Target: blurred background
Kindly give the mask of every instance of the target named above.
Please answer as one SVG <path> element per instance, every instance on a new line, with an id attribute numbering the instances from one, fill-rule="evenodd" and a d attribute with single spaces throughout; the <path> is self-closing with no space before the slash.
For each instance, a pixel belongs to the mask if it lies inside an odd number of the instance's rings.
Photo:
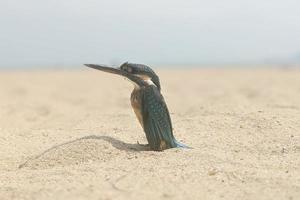
<path id="1" fill-rule="evenodd" d="M 24 1 L 16 0 L 0 0 L 0 22 L 1 26 L 0 37 L 0 69 L 25 68 L 77 68 L 83 63 L 104 63 L 117 65 L 126 61 L 162 66 L 179 65 L 241 65 L 276 64 L 288 66 L 300 63 L 300 1 L 296 0 L 255 0 L 249 1 L 231 0 L 221 1 L 213 0 L 209 1 L 197 0 L 184 1 L 172 0 L 161 1 L 157 0 L 146 1 L 132 0 L 84 0 L 61 1 L 57 0 L 28 0 Z"/>

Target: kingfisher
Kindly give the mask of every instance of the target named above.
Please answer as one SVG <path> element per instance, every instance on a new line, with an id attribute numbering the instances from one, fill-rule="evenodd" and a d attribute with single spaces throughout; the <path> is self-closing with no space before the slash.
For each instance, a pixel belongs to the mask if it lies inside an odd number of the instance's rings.
<path id="1" fill-rule="evenodd" d="M 84 64 L 88 67 L 110 73 L 119 75 L 124 77 L 130 80 L 134 84 L 134 88 L 131 94 L 131 104 L 133 108 L 134 112 L 146 135 L 147 140 L 149 144 L 150 149 L 154 151 L 162 151 L 166 149 L 173 148 L 190 148 L 185 145 L 178 142 L 175 138 L 173 134 L 172 122 L 170 116 L 165 100 L 161 93 L 161 89 L 160 80 L 156 73 L 148 66 L 141 64 L 137 64 L 125 62 L 119 67 L 115 68 L 104 65 L 92 64 Z"/>

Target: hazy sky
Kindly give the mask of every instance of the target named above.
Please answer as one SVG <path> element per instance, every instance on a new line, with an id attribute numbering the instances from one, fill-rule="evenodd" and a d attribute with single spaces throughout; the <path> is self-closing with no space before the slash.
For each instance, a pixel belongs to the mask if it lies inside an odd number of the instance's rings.
<path id="1" fill-rule="evenodd" d="M 118 63 L 127 61 L 149 64 L 210 63 L 230 63 L 259 62 L 272 59 L 282 60 L 300 56 L 300 0 L 294 0 L 205 0 L 153 0 L 149 1 L 133 0 L 0 0 L 0 67 L 27 66 L 78 65 L 82 63 Z"/>

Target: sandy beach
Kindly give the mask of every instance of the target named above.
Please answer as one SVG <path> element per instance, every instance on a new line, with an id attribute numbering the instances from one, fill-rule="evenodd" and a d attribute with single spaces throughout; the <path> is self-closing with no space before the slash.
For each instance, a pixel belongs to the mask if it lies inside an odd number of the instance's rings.
<path id="1" fill-rule="evenodd" d="M 176 138 L 194 149 L 172 149 L 161 152 L 146 151 L 145 147 L 138 144 L 146 144 L 145 136 L 131 107 L 129 99 L 133 87 L 131 83 L 120 77 L 83 67 L 81 70 L 0 71 L 0 199 L 35 199 L 39 200 L 54 199 L 81 199 L 88 200 L 129 199 L 195 199 L 294 200 L 300 199 L 300 69 L 161 69 L 157 71 L 161 79 L 162 91 L 170 111 Z"/>

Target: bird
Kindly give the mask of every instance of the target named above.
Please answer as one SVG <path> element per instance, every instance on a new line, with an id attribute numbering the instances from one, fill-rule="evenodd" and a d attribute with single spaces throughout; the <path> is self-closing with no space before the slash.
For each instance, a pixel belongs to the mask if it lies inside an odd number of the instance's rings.
<path id="1" fill-rule="evenodd" d="M 157 74 L 147 65 L 124 62 L 120 67 L 111 67 L 106 65 L 90 64 L 84 64 L 85 66 L 102 71 L 122 76 L 128 79 L 134 84 L 134 88 L 131 94 L 130 101 L 131 99 L 131 105 L 138 120 L 145 133 L 148 144 L 150 150 L 157 151 L 161 151 L 172 148 L 190 148 L 176 140 L 173 133 L 173 129 L 170 114 L 167 105 L 161 93 L 161 89 L 160 80 Z"/>

